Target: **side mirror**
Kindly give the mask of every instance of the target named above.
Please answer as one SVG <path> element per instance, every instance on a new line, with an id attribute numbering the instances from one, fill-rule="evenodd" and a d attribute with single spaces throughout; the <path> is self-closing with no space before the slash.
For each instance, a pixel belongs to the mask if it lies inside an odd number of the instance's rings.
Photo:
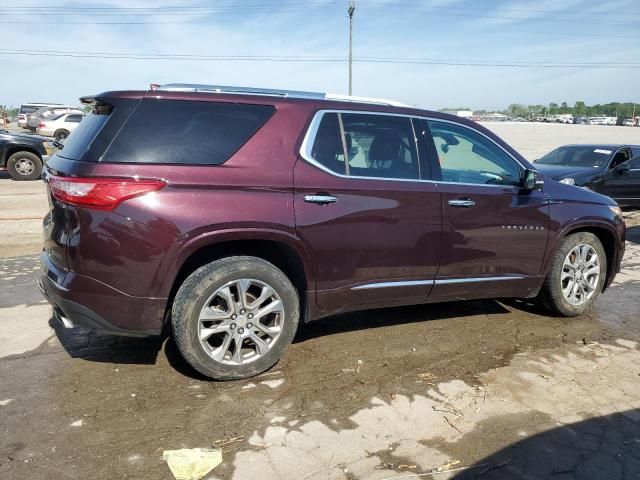
<path id="1" fill-rule="evenodd" d="M 542 175 L 538 171 L 534 170 L 526 169 L 523 176 L 522 187 L 523 189 L 531 191 L 538 189 L 542 189 L 544 185 L 544 181 Z"/>

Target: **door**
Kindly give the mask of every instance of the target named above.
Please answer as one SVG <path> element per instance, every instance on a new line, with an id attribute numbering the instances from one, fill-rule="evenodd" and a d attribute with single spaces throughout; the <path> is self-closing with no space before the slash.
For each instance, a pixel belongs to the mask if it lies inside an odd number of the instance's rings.
<path id="1" fill-rule="evenodd" d="M 358 305 L 386 305 L 422 302 L 429 295 L 438 266 L 441 249 L 441 209 L 440 194 L 432 183 L 422 180 L 430 175 L 422 145 L 418 148 L 412 121 L 409 117 L 378 114 L 326 111 L 316 114 L 302 147 L 301 158 L 296 163 L 294 171 L 294 200 L 297 232 L 313 255 L 317 304 L 323 309 L 346 310 Z"/>
<path id="2" fill-rule="evenodd" d="M 640 205 L 640 156 L 623 162 L 610 169 L 606 175 L 606 192 L 603 192 L 614 199 L 622 205 Z"/>
<path id="3" fill-rule="evenodd" d="M 437 184 L 442 196 L 443 224 L 443 245 L 442 258 L 431 297 L 435 299 L 457 299 L 502 296 L 516 296 L 527 293 L 538 282 L 541 266 L 547 243 L 549 222 L 549 206 L 545 195 L 541 190 L 526 191 L 520 188 L 524 167 L 489 137 L 465 125 L 447 121 L 424 121 L 423 130 L 429 137 L 432 154 L 434 177 L 443 180 Z"/>

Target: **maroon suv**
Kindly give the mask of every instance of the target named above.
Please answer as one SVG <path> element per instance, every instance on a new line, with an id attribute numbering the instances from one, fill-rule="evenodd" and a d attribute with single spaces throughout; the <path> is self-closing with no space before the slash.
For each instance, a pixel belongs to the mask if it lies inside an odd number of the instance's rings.
<path id="1" fill-rule="evenodd" d="M 79 325 L 107 333 L 139 336 L 160 334 L 167 322 L 185 359 L 202 374 L 219 379 L 244 378 L 274 366 L 293 339 L 298 324 L 339 312 L 388 306 L 495 297 L 537 297 L 557 314 L 572 316 L 586 311 L 619 271 L 626 229 L 617 204 L 606 196 L 547 179 L 513 149 L 479 124 L 445 114 L 415 109 L 386 101 L 332 97 L 324 94 L 196 85 L 167 85 L 147 91 L 110 92 L 80 99 L 94 108 L 46 167 L 50 211 L 44 221 L 45 241 L 39 285 L 67 329 Z"/>

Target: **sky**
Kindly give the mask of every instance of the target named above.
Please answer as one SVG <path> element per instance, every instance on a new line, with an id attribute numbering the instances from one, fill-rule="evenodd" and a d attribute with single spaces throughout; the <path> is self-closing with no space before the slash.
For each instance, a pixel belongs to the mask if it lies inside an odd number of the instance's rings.
<path id="1" fill-rule="evenodd" d="M 78 97 L 116 89 L 147 89 L 150 83 L 199 83 L 304 90 L 348 94 L 348 55 L 349 21 L 346 0 L 248 0 L 244 1 L 166 0 L 106 0 L 102 1 L 32 0 L 0 0 L 0 104 L 18 106 L 22 103 L 40 101 L 78 104 Z M 466 107 L 474 109 L 503 109 L 512 103 L 541 104 L 584 101 L 588 104 L 640 100 L 640 1 L 631 0 L 356 0 L 353 22 L 353 95 L 394 99 L 423 108 Z"/>

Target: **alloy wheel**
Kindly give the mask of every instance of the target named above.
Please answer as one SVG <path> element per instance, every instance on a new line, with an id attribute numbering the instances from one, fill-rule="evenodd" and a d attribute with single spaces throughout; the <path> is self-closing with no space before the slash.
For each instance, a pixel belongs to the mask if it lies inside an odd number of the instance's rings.
<path id="1" fill-rule="evenodd" d="M 15 170 L 22 176 L 28 176 L 32 174 L 35 170 L 35 166 L 34 162 L 30 159 L 26 158 L 20 158 L 15 163 Z"/>
<path id="2" fill-rule="evenodd" d="M 239 279 L 227 283 L 215 291 L 205 303 L 199 315 L 198 326 L 199 341 L 205 352 L 215 361 L 229 365 L 238 365 L 252 362 L 265 355 L 275 343 L 281 334 L 285 317 L 284 305 L 278 293 L 267 283 L 254 279 Z"/>
<path id="3" fill-rule="evenodd" d="M 585 244 L 580 244 L 573 248 L 565 258 L 562 269 L 561 278 L 562 292 L 565 300 L 571 304 L 576 306 L 585 304 L 594 294 L 598 285 L 600 274 L 600 260 L 597 252 L 591 245 Z"/>

